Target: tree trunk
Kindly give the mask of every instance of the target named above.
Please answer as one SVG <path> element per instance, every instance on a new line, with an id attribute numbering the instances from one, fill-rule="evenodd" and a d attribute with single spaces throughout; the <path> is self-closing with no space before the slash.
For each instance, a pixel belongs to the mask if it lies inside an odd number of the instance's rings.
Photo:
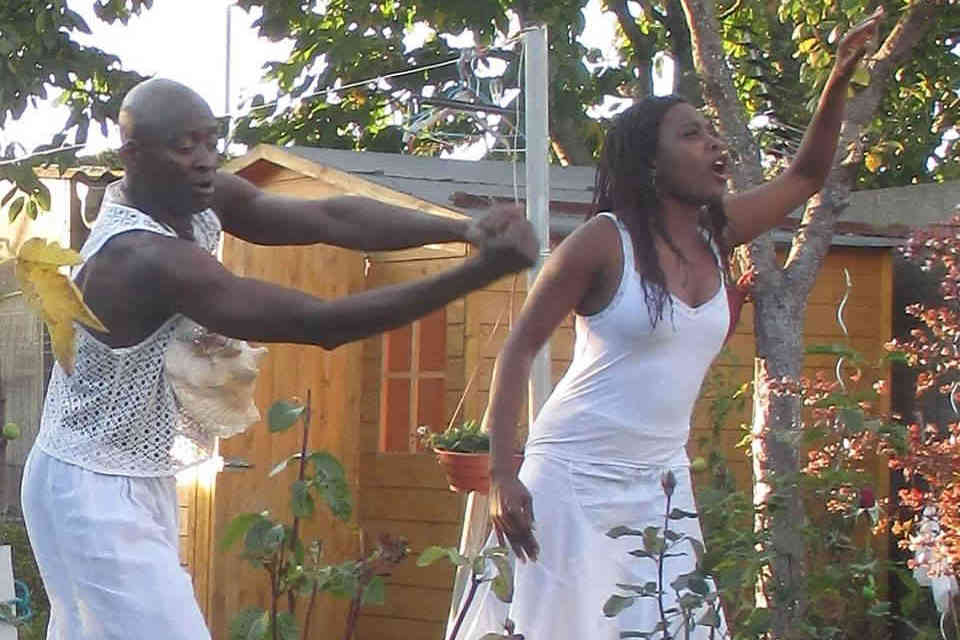
<path id="1" fill-rule="evenodd" d="M 609 10 L 616 15 L 621 29 L 630 42 L 633 52 L 630 61 L 637 73 L 636 88 L 633 96 L 636 100 L 653 94 L 653 59 L 656 52 L 656 40 L 653 34 L 643 34 L 636 21 L 629 9 L 627 0 L 609 0 L 607 4 Z"/>
<path id="2" fill-rule="evenodd" d="M 555 152 L 563 165 L 588 166 L 594 163 L 592 148 L 588 143 L 579 119 L 571 115 L 550 113 L 549 131 L 551 142 Z"/>
<path id="3" fill-rule="evenodd" d="M 703 105 L 703 97 L 700 89 L 701 81 L 694 64 L 690 32 L 686 25 L 685 17 L 681 0 L 668 0 L 666 8 L 667 12 L 665 23 L 670 32 L 670 38 L 671 52 L 675 66 L 675 93 L 683 97 L 693 105 L 699 107 Z"/>
<path id="4" fill-rule="evenodd" d="M 800 470 L 798 447 L 802 416 L 799 397 L 790 391 L 790 382 L 799 380 L 803 361 L 803 323 L 807 299 L 831 241 L 836 218 L 846 206 L 856 170 L 862 160 L 861 133 L 879 107 L 895 65 L 920 41 L 933 23 L 939 6 L 932 2 L 914 4 L 901 15 L 900 20 L 869 64 L 872 83 L 849 102 L 834 167 L 823 189 L 808 202 L 800 229 L 793 239 L 791 249 L 783 268 L 776 263 L 772 238 L 767 234 L 752 242 L 742 254 L 744 265 L 755 270 L 754 298 L 756 348 L 753 417 L 754 496 L 758 515 L 757 526 L 764 528 L 769 537 L 770 565 L 762 578 L 760 600 L 771 610 L 771 639 L 800 638 L 808 601 L 805 585 L 807 560 L 803 529 L 806 518 L 796 477 Z M 727 138 L 736 163 L 734 182 L 739 190 L 763 181 L 757 146 L 746 125 L 746 118 L 726 65 L 716 15 L 715 0 L 682 0 L 691 34 L 694 61 L 703 81 L 703 100 L 719 117 L 721 133 Z"/>

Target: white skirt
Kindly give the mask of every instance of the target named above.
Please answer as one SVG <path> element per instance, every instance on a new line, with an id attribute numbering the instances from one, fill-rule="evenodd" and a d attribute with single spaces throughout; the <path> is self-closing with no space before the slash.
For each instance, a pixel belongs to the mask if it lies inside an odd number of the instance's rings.
<path id="1" fill-rule="evenodd" d="M 504 621 L 508 616 L 515 624 L 515 632 L 530 640 L 619 640 L 623 631 L 652 632 L 661 619 L 658 599 L 640 598 L 616 617 L 606 618 L 602 609 L 611 595 L 632 595 L 617 584 L 643 585 L 659 580 L 653 560 L 631 556 L 629 551 L 643 547 L 642 538 L 630 536 L 613 539 L 605 534 L 617 525 L 643 530 L 647 526 L 663 527 L 666 501 L 660 478 L 663 468 L 625 466 L 563 460 L 536 453 L 525 458 L 519 476 L 532 494 L 536 536 L 541 548 L 537 562 L 515 563 L 515 591 L 512 604 L 500 603 L 486 582 L 480 587 L 458 638 L 473 640 L 487 633 L 504 633 Z M 674 606 L 675 598 L 669 584 L 679 575 L 695 569 L 694 550 L 686 542 L 675 549 L 685 554 L 664 560 L 664 610 Z M 670 506 L 695 512 L 690 475 L 686 465 L 672 468 L 678 482 Z M 697 519 L 670 520 L 670 529 L 703 541 Z M 699 640 L 711 638 L 710 629 L 699 625 L 689 637 Z M 487 544 L 496 545 L 493 534 Z M 713 637 L 722 638 L 719 629 Z"/>
<path id="2" fill-rule="evenodd" d="M 210 635 L 198 606 L 190 579 L 179 563 L 176 478 L 138 478 L 100 474 L 58 460 L 33 447 L 25 466 L 22 490 L 22 506 L 30 540 L 51 606 L 51 615 L 47 633 L 48 640 L 210 640 Z"/>

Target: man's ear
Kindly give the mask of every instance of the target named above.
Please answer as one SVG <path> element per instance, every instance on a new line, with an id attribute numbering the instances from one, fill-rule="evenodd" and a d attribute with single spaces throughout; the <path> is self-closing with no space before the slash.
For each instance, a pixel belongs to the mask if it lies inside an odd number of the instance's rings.
<path id="1" fill-rule="evenodd" d="M 123 142 L 117 151 L 122 161 L 125 168 L 129 169 L 136 166 L 141 150 L 140 144 L 135 140 L 131 139 Z"/>

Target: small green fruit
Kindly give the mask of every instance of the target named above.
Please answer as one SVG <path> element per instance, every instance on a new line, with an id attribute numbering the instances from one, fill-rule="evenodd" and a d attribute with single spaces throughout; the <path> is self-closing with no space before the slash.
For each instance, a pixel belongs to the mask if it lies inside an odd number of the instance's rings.
<path id="1" fill-rule="evenodd" d="M 695 472 L 701 472 L 706 470 L 708 466 L 707 461 L 702 457 L 696 457 L 691 463 L 690 468 Z"/>
<path id="2" fill-rule="evenodd" d="M 3 426 L 2 433 L 2 438 L 9 440 L 14 440 L 20 437 L 21 433 L 20 427 L 16 423 L 8 422 Z"/>

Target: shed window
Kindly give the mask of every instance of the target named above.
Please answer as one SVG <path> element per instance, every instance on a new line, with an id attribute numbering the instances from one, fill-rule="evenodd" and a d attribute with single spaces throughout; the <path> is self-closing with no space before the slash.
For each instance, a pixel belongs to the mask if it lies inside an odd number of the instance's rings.
<path id="1" fill-rule="evenodd" d="M 383 376 L 381 388 L 381 427 L 380 450 L 387 452 L 416 452 L 419 448 L 416 439 L 416 430 L 421 425 L 426 425 L 435 430 L 444 428 L 445 415 L 446 371 L 446 311 L 442 309 L 411 324 L 386 333 L 383 339 Z"/>

